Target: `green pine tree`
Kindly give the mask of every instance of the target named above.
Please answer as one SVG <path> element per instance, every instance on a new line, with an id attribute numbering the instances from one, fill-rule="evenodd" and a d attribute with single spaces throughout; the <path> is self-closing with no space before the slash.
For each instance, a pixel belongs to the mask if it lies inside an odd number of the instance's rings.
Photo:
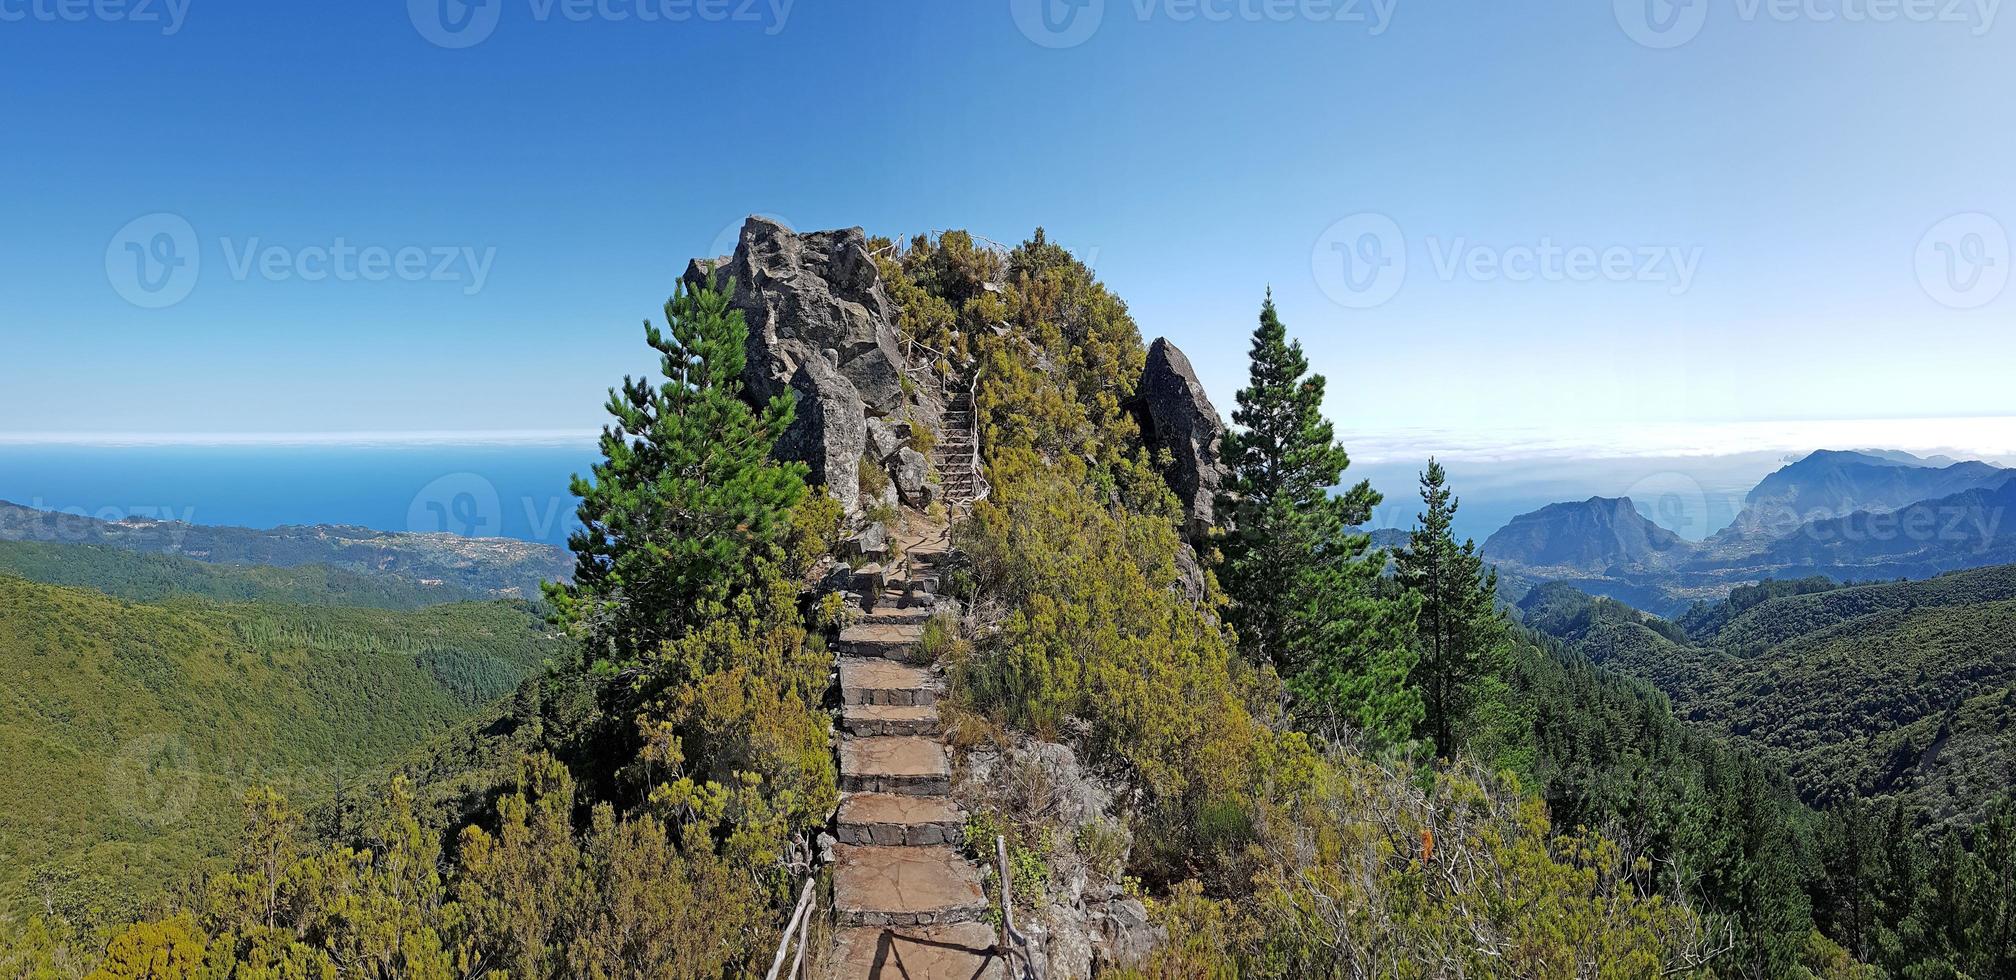
<path id="1" fill-rule="evenodd" d="M 1458 727 L 1473 699 L 1475 683 L 1490 673 L 1506 629 L 1496 610 L 1496 571 L 1486 569 L 1473 539 L 1456 544 L 1451 526 L 1459 503 L 1446 484 L 1446 472 L 1432 457 L 1420 479 L 1420 495 L 1426 507 L 1405 548 L 1396 557 L 1397 579 L 1421 600 L 1417 628 L 1420 650 L 1413 677 L 1425 700 L 1427 734 L 1432 738 L 1438 757 L 1455 757 Z"/>
<path id="2" fill-rule="evenodd" d="M 805 467 L 770 459 L 775 441 L 794 419 L 793 402 L 784 394 L 755 409 L 744 400 L 741 379 L 748 326 L 721 291 L 682 283 L 665 307 L 666 332 L 645 322 L 647 342 L 661 354 L 662 384 L 626 377 L 620 390 L 612 390 L 607 407 L 616 422 L 604 428 L 593 479 L 573 478 L 581 528 L 569 540 L 577 561 L 573 585 L 546 588 L 560 623 L 587 632 L 591 662 L 605 668 L 628 668 L 702 621 L 761 578 L 760 568 L 780 560 L 792 510 L 805 494 Z"/>
<path id="3" fill-rule="evenodd" d="M 1412 611 L 1409 602 L 1380 596 L 1376 587 L 1386 560 L 1356 528 L 1368 521 L 1381 498 L 1365 481 L 1333 495 L 1350 460 L 1321 411 L 1327 381 L 1311 373 L 1299 343 L 1290 341 L 1269 292 L 1252 341 L 1249 385 L 1237 394 L 1236 427 L 1224 437 L 1222 455 L 1229 469 L 1219 512 L 1229 516 L 1222 580 L 1234 602 L 1230 614 L 1245 653 L 1253 662 L 1274 664 L 1298 696 L 1304 720 L 1326 726 L 1347 723 L 1379 742 L 1405 739 L 1420 712 L 1419 699 L 1405 684 L 1412 663 L 1407 637 Z"/>

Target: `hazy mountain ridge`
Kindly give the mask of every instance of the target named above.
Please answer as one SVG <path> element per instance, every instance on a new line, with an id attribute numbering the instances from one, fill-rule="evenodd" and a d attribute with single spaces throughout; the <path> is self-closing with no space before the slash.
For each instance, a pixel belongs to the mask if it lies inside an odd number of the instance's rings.
<path id="1" fill-rule="evenodd" d="M 539 543 L 507 538 L 472 538 L 452 534 L 388 532 L 348 525 L 285 526 L 262 530 L 131 518 L 113 523 L 81 515 L 44 511 L 0 501 L 0 541 L 84 544 L 181 557 L 224 565 L 266 565 L 284 568 L 318 564 L 357 573 L 394 575 L 422 586 L 448 585 L 482 597 L 537 598 L 541 582 L 571 577 L 572 557 L 566 550 Z"/>
<path id="2" fill-rule="evenodd" d="M 1534 569 L 1557 569 L 1601 573 L 1615 568 L 1658 564 L 1670 555 L 1686 553 L 1687 545 L 1678 535 L 1644 517 L 1629 498 L 1592 497 L 1582 502 L 1552 504 L 1516 518 L 1486 540 L 1483 552 L 1492 559 L 1513 561 Z"/>
<path id="3" fill-rule="evenodd" d="M 1643 516 L 1628 498 L 1553 505 L 1517 518 L 1487 540 L 1484 550 L 1510 585 L 1507 597 L 1516 601 L 1535 583 L 1558 580 L 1665 615 L 1676 615 L 1693 602 L 1725 598 L 1735 587 L 1764 580 L 1819 575 L 1838 580 L 1913 578 L 2016 561 L 2016 525 L 2002 519 L 2016 503 L 2016 471 L 1977 461 L 1940 466 L 1906 453 L 1820 451 L 1779 469 L 1753 488 L 1738 521 L 1702 542 L 1687 542 Z"/>

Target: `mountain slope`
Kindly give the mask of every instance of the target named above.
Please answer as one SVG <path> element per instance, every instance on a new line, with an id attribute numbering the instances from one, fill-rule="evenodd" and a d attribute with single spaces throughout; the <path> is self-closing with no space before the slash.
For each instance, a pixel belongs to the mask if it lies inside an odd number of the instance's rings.
<path id="1" fill-rule="evenodd" d="M 255 782 L 277 785 L 307 802 L 323 798 L 507 693 L 559 648 L 523 603 L 450 604 L 412 612 L 254 604 L 226 605 L 187 598 L 154 605 L 120 601 L 97 592 L 0 577 L 0 717 L 0 758 L 7 760 L 8 777 L 0 786 L 0 908 L 20 906 L 32 875 L 73 901 L 136 900 L 177 884 L 191 869 L 221 853 L 236 831 L 236 798 Z"/>
<path id="2" fill-rule="evenodd" d="M 2005 481 L 1993 488 L 1978 488 L 1940 498 L 1916 502 L 1892 511 L 1859 511 L 1847 516 L 1812 522 L 1770 543 L 1756 558 L 1745 561 L 1783 569 L 1805 569 L 1839 578 L 1869 578 L 1924 577 L 1952 570 L 2016 562 L 2016 523 L 2004 519 L 2016 505 L 2016 481 Z"/>
<path id="3" fill-rule="evenodd" d="M 537 598 L 540 582 L 565 579 L 572 573 L 572 558 L 566 551 L 545 544 L 501 538 L 473 538 L 450 534 L 395 533 L 344 525 L 286 526 L 263 530 L 138 519 L 110 522 L 79 515 L 43 511 L 0 501 L 0 540 L 97 545 L 134 551 L 174 555 L 220 564 L 292 567 L 317 563 L 353 572 L 396 575 L 417 583 L 444 583 L 480 596 L 504 598 Z"/>
<path id="4" fill-rule="evenodd" d="M 1715 542 L 1726 545 L 1737 540 L 1775 537 L 1809 522 L 1842 517 L 1858 512 L 1880 513 L 1897 510 L 1911 504 L 1979 488 L 1993 488 L 2009 480 L 2016 472 L 1973 460 L 1936 468 L 1911 455 L 1821 450 L 1768 475 L 1745 497 L 1745 508 L 1732 525 L 1715 535 Z"/>
<path id="5" fill-rule="evenodd" d="M 1523 606 L 1528 624 L 1560 638 L 1601 666 L 1653 683 L 1672 700 L 1676 715 L 1750 746 L 1786 769 L 1807 800 L 1824 803 L 1850 798 L 1906 799 L 1935 820 L 1969 820 L 2016 774 L 2016 565 L 1957 573 L 1926 582 L 1898 582 L 1777 596 L 1748 607 L 1696 644 L 1670 623 L 1556 584 L 1536 589 Z"/>
<path id="6" fill-rule="evenodd" d="M 1493 535 L 1484 544 L 1484 555 L 1492 560 L 1515 562 L 1529 568 L 1600 572 L 1619 567 L 1639 567 L 1685 554 L 1688 546 L 1677 535 L 1642 516 L 1630 499 L 1593 497 L 1583 502 L 1553 504 L 1517 517 Z"/>

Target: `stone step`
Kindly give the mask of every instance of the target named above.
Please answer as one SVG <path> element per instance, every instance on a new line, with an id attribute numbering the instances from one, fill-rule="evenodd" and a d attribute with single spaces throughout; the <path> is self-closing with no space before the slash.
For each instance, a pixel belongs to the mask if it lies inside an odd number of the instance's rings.
<path id="1" fill-rule="evenodd" d="M 911 653 L 924 633 L 923 623 L 898 623 L 866 621 L 845 628 L 839 633 L 838 648 L 844 656 L 900 658 Z"/>
<path id="2" fill-rule="evenodd" d="M 836 834 L 841 844 L 911 847 L 957 845 L 963 838 L 964 816 L 948 797 L 871 793 L 856 793 L 843 798 L 836 821 Z"/>
<path id="3" fill-rule="evenodd" d="M 842 928 L 864 926 L 889 927 L 924 926 L 980 921 L 989 909 L 978 870 L 951 847 L 867 846 L 835 846 L 834 903 L 837 922 Z"/>
<path id="4" fill-rule="evenodd" d="M 842 709 L 842 726 L 844 731 L 854 736 L 930 736 L 941 732 L 941 720 L 934 706 L 850 705 Z"/>
<path id="5" fill-rule="evenodd" d="M 924 625 L 936 613 L 935 596 L 922 595 L 923 602 L 907 593 L 890 591 L 884 593 L 872 612 L 862 617 L 859 623 L 874 625 Z"/>
<path id="6" fill-rule="evenodd" d="M 1006 980 L 1006 963 L 996 950 L 997 937 L 993 928 L 985 923 L 972 922 L 950 925 L 899 929 L 863 927 L 842 930 L 836 934 L 831 976 L 839 980 Z"/>
<path id="7" fill-rule="evenodd" d="M 936 703 L 936 686 L 928 671 L 882 658 L 842 657 L 839 669 L 843 703 L 847 705 L 873 705 L 928 706 Z"/>
<path id="8" fill-rule="evenodd" d="M 934 739 L 916 736 L 867 736 L 842 739 L 839 748 L 840 789 L 844 792 L 888 793 L 921 796 L 949 794 L 951 782 L 951 768 L 946 748 Z"/>

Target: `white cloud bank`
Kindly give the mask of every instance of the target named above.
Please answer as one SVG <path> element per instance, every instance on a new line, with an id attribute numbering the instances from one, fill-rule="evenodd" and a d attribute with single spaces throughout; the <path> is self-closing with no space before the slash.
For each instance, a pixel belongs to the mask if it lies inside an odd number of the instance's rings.
<path id="1" fill-rule="evenodd" d="M 2016 464 L 2016 416 L 1948 418 L 1691 423 L 1615 426 L 1567 424 L 1556 427 L 1451 430 L 1415 429 L 1340 432 L 1340 437 L 1357 463 L 1414 462 L 1433 454 L 1443 459 L 1476 462 L 1509 462 L 1525 460 L 1666 458 L 1771 453 L 1799 454 L 1818 449 L 1898 449 L 1922 455 L 1944 455 Z"/>

